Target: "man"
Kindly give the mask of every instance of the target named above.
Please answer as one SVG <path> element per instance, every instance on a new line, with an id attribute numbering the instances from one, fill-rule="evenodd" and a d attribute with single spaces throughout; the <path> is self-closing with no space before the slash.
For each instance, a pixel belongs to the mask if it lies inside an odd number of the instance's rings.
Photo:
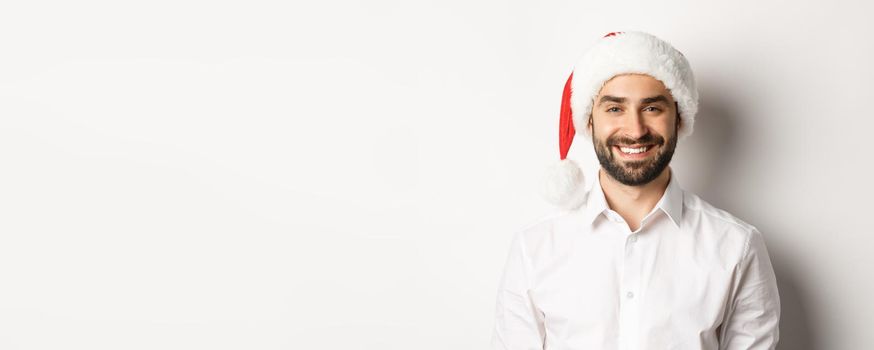
<path id="1" fill-rule="evenodd" d="M 514 236 L 498 291 L 492 349 L 634 349 L 775 349 L 779 336 L 780 303 L 775 277 L 762 234 L 751 225 L 683 190 L 669 165 L 678 139 L 691 134 L 698 98 L 693 75 L 686 58 L 671 45 L 651 35 L 639 32 L 609 33 L 584 55 L 565 85 L 560 125 L 560 163 L 554 172 L 550 198 L 565 209 L 523 229 Z M 576 130 L 582 126 L 593 145 L 601 166 L 589 190 L 585 192 L 583 172 L 566 156 Z"/>

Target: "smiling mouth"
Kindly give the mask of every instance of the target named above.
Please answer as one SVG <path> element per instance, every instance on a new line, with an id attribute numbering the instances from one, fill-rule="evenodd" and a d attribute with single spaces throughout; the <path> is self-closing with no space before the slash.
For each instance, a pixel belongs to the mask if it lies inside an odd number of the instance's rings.
<path id="1" fill-rule="evenodd" d="M 613 147 L 618 150 L 621 155 L 626 158 L 637 159 L 648 157 L 652 150 L 652 149 L 656 148 L 656 145 L 638 145 L 622 146 L 614 145 Z"/>

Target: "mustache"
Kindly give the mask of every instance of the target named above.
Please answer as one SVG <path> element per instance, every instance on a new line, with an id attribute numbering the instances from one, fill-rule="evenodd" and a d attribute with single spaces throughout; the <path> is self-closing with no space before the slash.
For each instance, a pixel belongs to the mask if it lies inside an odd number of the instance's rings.
<path id="1" fill-rule="evenodd" d="M 639 144 L 653 144 L 660 145 L 664 143 L 664 139 L 663 137 L 651 134 L 647 134 L 640 138 L 635 139 L 619 136 L 612 138 L 607 141 L 607 145 L 610 146 L 630 145 Z"/>

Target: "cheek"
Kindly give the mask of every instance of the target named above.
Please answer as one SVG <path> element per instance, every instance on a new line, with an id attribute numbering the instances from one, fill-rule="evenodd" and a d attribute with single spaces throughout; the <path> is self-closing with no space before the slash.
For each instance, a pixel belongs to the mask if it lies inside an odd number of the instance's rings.
<path id="1" fill-rule="evenodd" d="M 600 135 L 610 135 L 621 129 L 621 124 L 616 120 L 611 120 L 607 118 L 597 116 L 593 116 L 587 125 L 587 127 L 591 133 L 596 133 Z"/>

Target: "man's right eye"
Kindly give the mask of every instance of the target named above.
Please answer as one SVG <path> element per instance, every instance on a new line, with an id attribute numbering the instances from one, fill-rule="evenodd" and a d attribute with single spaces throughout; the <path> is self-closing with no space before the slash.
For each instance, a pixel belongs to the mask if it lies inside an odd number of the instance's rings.
<path id="1" fill-rule="evenodd" d="M 608 108 L 607 111 L 607 112 L 611 112 L 615 110 L 618 111 L 619 109 L 619 107 L 610 107 L 612 108 Z"/>

